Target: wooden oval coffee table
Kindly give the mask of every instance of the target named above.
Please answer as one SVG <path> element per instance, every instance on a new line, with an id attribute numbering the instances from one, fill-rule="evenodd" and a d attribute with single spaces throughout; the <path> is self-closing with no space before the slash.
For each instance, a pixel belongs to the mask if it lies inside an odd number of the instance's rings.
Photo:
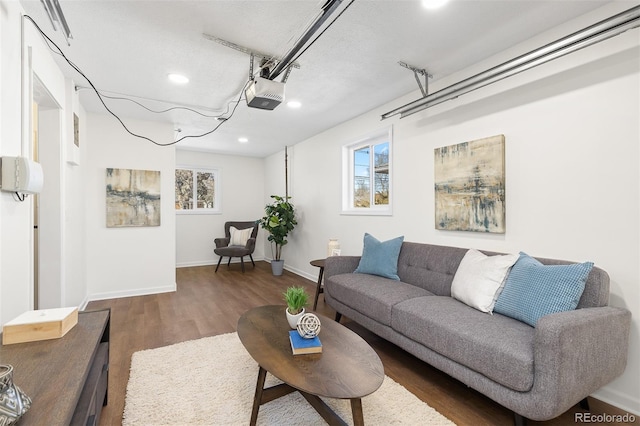
<path id="1" fill-rule="evenodd" d="M 260 405 L 274 400 L 295 391 L 299 392 L 330 425 L 347 425 L 344 421 L 323 402 L 319 397 L 350 399 L 355 426 L 364 424 L 361 399 L 377 390 L 382 384 L 384 377 L 384 368 L 377 354 L 360 336 L 329 318 L 316 314 L 320 318 L 322 325 L 320 337 L 324 351 L 319 354 L 299 355 L 293 356 L 288 334 L 289 328 L 285 315 L 285 305 L 282 306 L 263 306 L 251 309 L 243 314 L 239 320 L 237 328 L 238 336 L 249 353 L 259 365 L 259 370 L 250 424 L 255 426 Z M 284 383 L 264 389 L 265 378 L 267 371 Z"/>

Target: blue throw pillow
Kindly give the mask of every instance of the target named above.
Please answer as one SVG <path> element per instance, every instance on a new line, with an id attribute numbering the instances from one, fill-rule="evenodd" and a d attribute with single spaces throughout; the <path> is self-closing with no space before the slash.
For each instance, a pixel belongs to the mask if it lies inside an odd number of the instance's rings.
<path id="1" fill-rule="evenodd" d="M 592 262 L 564 265 L 545 265 L 521 251 L 519 258 L 512 268 L 508 276 L 503 289 L 496 302 L 493 312 L 502 314 L 522 321 L 534 327 L 541 316 L 553 313 L 574 310 L 577 306 L 584 289 L 586 280 L 593 266 Z"/>
<path id="2" fill-rule="evenodd" d="M 365 232 L 363 253 L 358 266 L 354 273 L 360 273 L 377 275 L 399 281 L 400 279 L 397 274 L 397 267 L 399 255 L 404 238 L 404 235 L 387 241 L 381 242 L 371 235 Z"/>

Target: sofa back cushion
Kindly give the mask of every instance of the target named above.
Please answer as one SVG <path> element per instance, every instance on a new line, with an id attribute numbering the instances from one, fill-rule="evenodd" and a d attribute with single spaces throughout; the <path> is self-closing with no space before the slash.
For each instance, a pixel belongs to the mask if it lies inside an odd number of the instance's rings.
<path id="1" fill-rule="evenodd" d="M 440 296 L 451 296 L 451 285 L 459 264 L 467 252 L 468 248 L 461 248 L 409 242 L 405 241 L 402 245 L 398 261 L 398 275 L 401 281 L 418 286 Z M 594 265 L 588 277 L 577 308 L 582 308 L 607 306 L 609 301 L 609 275 L 603 270 Z M 543 258 L 535 258 L 545 265 L 564 265 L 576 263 L 562 260 Z M 505 254 L 495 252 L 481 251 L 486 255 Z"/>
<path id="2" fill-rule="evenodd" d="M 468 249 L 453 247 L 407 242 L 403 242 L 398 261 L 398 275 L 401 281 L 418 286 L 439 296 L 451 296 L 451 284 L 459 264 L 466 253 Z"/>

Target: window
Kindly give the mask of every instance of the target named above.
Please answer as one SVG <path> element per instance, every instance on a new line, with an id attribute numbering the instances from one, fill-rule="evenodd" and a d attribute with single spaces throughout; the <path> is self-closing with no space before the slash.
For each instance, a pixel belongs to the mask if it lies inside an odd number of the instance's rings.
<path id="1" fill-rule="evenodd" d="M 383 215 L 392 215 L 391 190 L 391 162 L 392 130 L 390 128 L 366 137 L 356 142 L 350 143 L 343 147 L 343 191 L 342 214 Z"/>
<path id="2" fill-rule="evenodd" d="M 219 185 L 220 175 L 219 171 L 215 169 L 206 169 L 183 167 L 178 167 L 175 172 L 175 204 L 176 212 L 181 213 L 221 213 Z"/>

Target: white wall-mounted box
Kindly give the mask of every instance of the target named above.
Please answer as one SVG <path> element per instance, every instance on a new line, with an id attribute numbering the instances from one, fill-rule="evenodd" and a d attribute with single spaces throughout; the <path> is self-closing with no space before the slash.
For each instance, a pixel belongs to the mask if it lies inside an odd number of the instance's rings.
<path id="1" fill-rule="evenodd" d="M 40 193 L 43 186 L 43 170 L 39 163 L 32 161 L 25 157 L 2 157 L 0 165 L 2 171 L 1 174 L 0 190 L 4 191 L 25 193 L 32 194 Z"/>

